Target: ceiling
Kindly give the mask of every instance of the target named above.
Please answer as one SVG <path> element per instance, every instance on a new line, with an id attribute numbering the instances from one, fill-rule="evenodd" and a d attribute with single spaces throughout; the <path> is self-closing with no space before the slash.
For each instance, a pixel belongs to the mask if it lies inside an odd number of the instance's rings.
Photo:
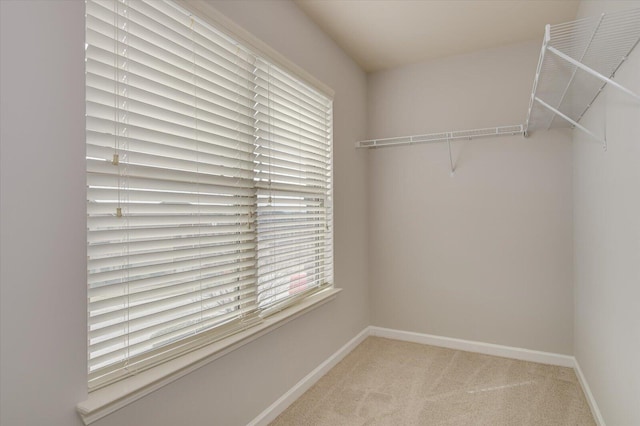
<path id="1" fill-rule="evenodd" d="M 465 53 L 488 48 L 535 39 L 542 41 L 545 25 L 575 20 L 579 1 L 575 0 L 295 0 L 299 7 L 328 34 L 366 71 L 373 72 L 431 59 Z"/>

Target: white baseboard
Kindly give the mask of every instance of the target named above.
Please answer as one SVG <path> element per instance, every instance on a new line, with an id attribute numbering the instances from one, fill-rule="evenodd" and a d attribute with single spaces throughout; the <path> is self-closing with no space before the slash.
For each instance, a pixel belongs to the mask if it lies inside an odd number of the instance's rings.
<path id="1" fill-rule="evenodd" d="M 392 339 L 448 348 L 526 361 L 572 368 L 574 369 L 589 405 L 594 418 L 598 426 L 605 426 L 604 421 L 586 380 L 576 359 L 572 356 L 487 343 L 385 328 L 373 326 L 369 326 L 362 331 L 301 380 L 271 405 L 250 422 L 247 426 L 266 426 L 273 420 L 364 340 L 370 335 Z"/>
<path id="2" fill-rule="evenodd" d="M 247 426 L 266 426 L 273 420 L 331 369 L 364 340 L 370 335 L 369 327 L 367 327 L 306 376 L 297 383 L 289 390 L 271 405 L 250 422 Z"/>
<path id="3" fill-rule="evenodd" d="M 606 426 L 600 410 L 577 360 L 572 356 L 499 345 L 481 342 L 424 334 L 370 326 L 370 335 L 405 341 L 485 354 L 545 364 L 573 368 L 578 379 L 593 416 L 598 426 Z"/>
<path id="4" fill-rule="evenodd" d="M 584 375 L 577 360 L 574 357 L 574 370 L 577 376 L 592 413 L 593 416 L 598 426 L 606 426 L 604 420 L 589 386 L 585 376 Z"/>
<path id="5" fill-rule="evenodd" d="M 370 326 L 370 335 L 393 339 L 448 348 L 453 349 L 490 355 L 521 360 L 565 367 L 574 367 L 574 357 L 572 356 L 539 351 L 468 340 L 459 339 L 426 334 L 396 330 L 372 326 Z"/>

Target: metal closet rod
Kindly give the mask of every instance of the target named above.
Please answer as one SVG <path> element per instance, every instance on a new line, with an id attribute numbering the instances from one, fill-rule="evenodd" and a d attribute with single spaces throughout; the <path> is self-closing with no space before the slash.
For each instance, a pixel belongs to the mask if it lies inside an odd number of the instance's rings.
<path id="1" fill-rule="evenodd" d="M 385 138 L 366 140 L 356 142 L 356 148 L 374 148 L 388 146 L 408 145 L 413 144 L 425 143 L 444 142 L 456 140 L 469 140 L 482 137 L 509 136 L 524 134 L 524 125 L 512 125 L 506 126 L 458 131 L 452 131 L 436 133 L 417 135 L 399 137 Z"/>

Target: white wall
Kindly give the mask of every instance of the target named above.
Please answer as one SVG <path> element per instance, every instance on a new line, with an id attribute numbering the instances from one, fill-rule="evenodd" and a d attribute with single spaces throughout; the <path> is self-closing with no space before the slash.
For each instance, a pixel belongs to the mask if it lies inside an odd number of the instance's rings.
<path id="1" fill-rule="evenodd" d="M 1 181 L 0 222 L 1 245 L 0 268 L 0 401 L 0 422 L 3 426 L 72 425 L 79 424 L 74 405 L 86 396 L 86 275 L 84 132 L 84 2 L 36 2 L 0 1 L 0 109 L 0 177 Z"/>
<path id="2" fill-rule="evenodd" d="M 2 163 L 1 368 L 2 384 L 0 423 L 4 426 L 71 426 L 81 424 L 74 405 L 86 397 L 86 327 L 84 125 L 84 1 L 1 1 Z M 368 324 L 366 186 L 366 153 L 353 150 L 353 142 L 365 136 L 366 75 L 291 2 L 221 2 L 216 7 L 335 90 L 334 116 L 335 178 L 335 283 L 344 290 L 337 299 L 152 394 L 96 423 L 100 425 L 242 425 L 247 423 Z"/>
<path id="3" fill-rule="evenodd" d="M 572 354 L 573 295 L 572 290 L 572 167 L 570 137 L 567 131 L 540 132 L 527 139 L 516 136 L 453 143 L 457 172 L 450 178 L 447 145 L 440 143 L 370 150 L 369 180 L 371 296 L 373 324 L 378 326 L 566 354 Z M 537 41 L 421 63 L 370 75 L 368 109 L 369 137 L 387 137 L 523 123 L 541 43 Z"/>
<path id="4" fill-rule="evenodd" d="M 608 86 L 580 123 L 602 135 L 606 119 L 607 152 L 600 145 L 578 130 L 574 130 L 573 157 L 574 161 L 575 327 L 575 355 L 584 373 L 607 425 L 625 426 L 640 425 L 640 166 L 640 104 L 614 88 Z M 615 80 L 640 94 L 640 48 L 636 48 L 616 75 Z M 579 17 L 596 16 L 603 12 L 640 7 L 640 2 L 584 1 L 580 4 Z"/>

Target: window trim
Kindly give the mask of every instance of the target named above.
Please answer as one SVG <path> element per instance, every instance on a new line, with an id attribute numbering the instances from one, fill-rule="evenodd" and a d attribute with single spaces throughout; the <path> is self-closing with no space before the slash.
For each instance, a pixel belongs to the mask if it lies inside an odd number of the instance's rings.
<path id="1" fill-rule="evenodd" d="M 129 377 L 98 389 L 89 393 L 87 400 L 77 404 L 76 408 L 86 426 L 202 367 L 229 353 L 234 351 L 255 340 L 281 327 L 291 321 L 335 299 L 342 289 L 335 287 L 330 287 L 308 297 L 301 302 L 268 317 L 260 324 L 173 359 Z"/>

